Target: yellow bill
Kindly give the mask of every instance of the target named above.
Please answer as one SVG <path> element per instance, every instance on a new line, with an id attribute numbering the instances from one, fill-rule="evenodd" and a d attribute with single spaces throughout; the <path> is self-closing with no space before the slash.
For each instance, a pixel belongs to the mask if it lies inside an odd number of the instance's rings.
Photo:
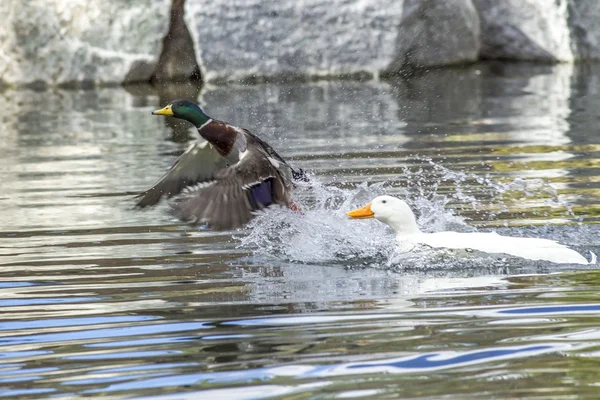
<path id="1" fill-rule="evenodd" d="M 170 104 L 165 107 L 161 109 L 153 111 L 152 114 L 155 115 L 172 116 L 174 115 L 172 109 L 172 104 Z"/>
<path id="2" fill-rule="evenodd" d="M 363 207 L 347 212 L 347 215 L 351 218 L 355 219 L 359 219 L 374 218 L 374 214 L 371 209 L 371 202 Z"/>

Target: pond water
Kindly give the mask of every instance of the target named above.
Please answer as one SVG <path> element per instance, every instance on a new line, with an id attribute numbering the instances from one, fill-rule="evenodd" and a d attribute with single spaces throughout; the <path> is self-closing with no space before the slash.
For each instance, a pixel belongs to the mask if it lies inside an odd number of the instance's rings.
<path id="1" fill-rule="evenodd" d="M 430 71 L 399 82 L 320 82 L 198 88 L 188 86 L 109 88 L 95 90 L 1 91 L 0 97 L 0 398 L 70 398 L 74 397 L 210 399 L 479 398 L 597 398 L 600 382 L 597 372 L 600 355 L 600 272 L 597 265 L 570 266 L 469 253 L 460 258 L 443 251 L 400 258 L 393 252 L 393 233 L 376 221 L 348 221 L 343 213 L 383 192 L 404 197 L 414 206 L 424 230 L 496 230 L 508 235 L 554 238 L 589 256 L 589 250 L 600 255 L 600 68 L 591 67 L 485 64 L 465 69 Z M 133 208 L 133 196 L 153 184 L 196 135 L 186 124 L 150 115 L 152 110 L 176 97 L 197 97 L 209 115 L 251 129 L 312 176 L 312 182 L 297 189 L 303 215 L 276 209 L 258 217 L 247 228 L 227 233 L 191 228 L 172 218 L 166 205 L 142 211 Z"/>

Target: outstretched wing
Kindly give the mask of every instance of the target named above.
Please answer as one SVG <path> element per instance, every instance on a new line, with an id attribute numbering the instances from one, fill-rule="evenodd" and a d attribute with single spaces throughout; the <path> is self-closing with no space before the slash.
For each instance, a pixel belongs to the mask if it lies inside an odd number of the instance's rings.
<path id="1" fill-rule="evenodd" d="M 239 160 L 239 153 L 234 152 L 228 157 L 221 156 L 209 142 L 201 139 L 189 147 L 177 160 L 164 176 L 154 185 L 149 189 L 138 196 L 137 206 L 142 208 L 154 205 L 164 196 L 168 198 L 180 193 L 185 188 L 201 182 L 207 182 L 213 180 L 216 174 L 221 170 L 235 163 Z"/>
<path id="2" fill-rule="evenodd" d="M 217 172 L 214 180 L 199 184 L 197 190 L 189 193 L 177 201 L 175 205 L 175 212 L 182 218 L 196 224 L 206 224 L 215 229 L 229 229 L 241 226 L 251 220 L 254 212 L 275 204 L 289 206 L 291 200 L 288 186 L 282 177 L 276 166 L 261 149 L 248 147 L 247 151 L 237 164 Z"/>

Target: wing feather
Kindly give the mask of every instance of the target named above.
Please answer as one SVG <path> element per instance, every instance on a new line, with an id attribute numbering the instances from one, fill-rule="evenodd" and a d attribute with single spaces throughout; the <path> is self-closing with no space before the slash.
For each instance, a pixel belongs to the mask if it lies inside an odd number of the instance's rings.
<path id="1" fill-rule="evenodd" d="M 176 202 L 174 208 L 177 215 L 196 224 L 206 224 L 215 229 L 230 229 L 243 225 L 252 219 L 254 213 L 272 204 L 278 204 L 289 206 L 291 200 L 288 186 L 278 170 L 273 165 L 259 148 L 249 149 L 249 153 L 236 164 L 220 171 L 215 176 L 215 182 L 183 197 Z M 254 191 L 257 187 L 261 194 L 256 196 Z"/>
<path id="2" fill-rule="evenodd" d="M 161 179 L 149 189 L 137 196 L 138 199 L 137 206 L 141 208 L 154 205 L 159 202 L 164 195 L 169 198 L 180 193 L 186 188 L 199 183 L 207 183 L 213 180 L 216 174 L 221 170 L 238 161 L 239 157 L 239 153 L 235 153 L 227 157 L 220 155 L 212 145 L 205 140 L 201 139 L 189 147 L 176 161 L 173 165 Z"/>

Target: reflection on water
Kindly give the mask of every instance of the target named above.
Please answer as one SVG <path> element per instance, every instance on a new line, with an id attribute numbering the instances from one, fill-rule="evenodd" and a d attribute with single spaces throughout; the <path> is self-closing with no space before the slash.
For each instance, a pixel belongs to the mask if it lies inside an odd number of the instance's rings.
<path id="1" fill-rule="evenodd" d="M 315 177 L 313 183 L 297 191 L 304 215 L 279 210 L 258 217 L 248 229 L 226 233 L 192 229 L 171 218 L 166 205 L 143 212 L 132 208 L 132 195 L 151 185 L 196 135 L 187 125 L 149 115 L 150 111 L 176 97 L 197 98 L 199 87 L 111 88 L 88 91 L 7 91 L 0 93 L 1 153 L 0 184 L 0 397 L 30 398 L 91 396 L 159 398 L 328 398 L 550 397 L 594 397 L 598 383 L 595 372 L 600 336 L 598 328 L 600 276 L 594 266 L 561 266 L 469 254 L 461 260 L 446 252 L 396 259 L 391 232 L 375 221 L 347 221 L 343 211 L 382 192 L 404 196 L 418 212 L 424 230 L 492 228 L 509 235 L 549 237 L 569 244 L 579 251 L 599 253 L 597 216 L 600 209 L 599 139 L 595 122 L 600 115 L 600 71 L 593 67 L 488 64 L 465 69 L 429 72 L 401 82 L 322 82 L 301 84 L 211 87 L 199 94 L 208 114 L 251 129 Z"/>

